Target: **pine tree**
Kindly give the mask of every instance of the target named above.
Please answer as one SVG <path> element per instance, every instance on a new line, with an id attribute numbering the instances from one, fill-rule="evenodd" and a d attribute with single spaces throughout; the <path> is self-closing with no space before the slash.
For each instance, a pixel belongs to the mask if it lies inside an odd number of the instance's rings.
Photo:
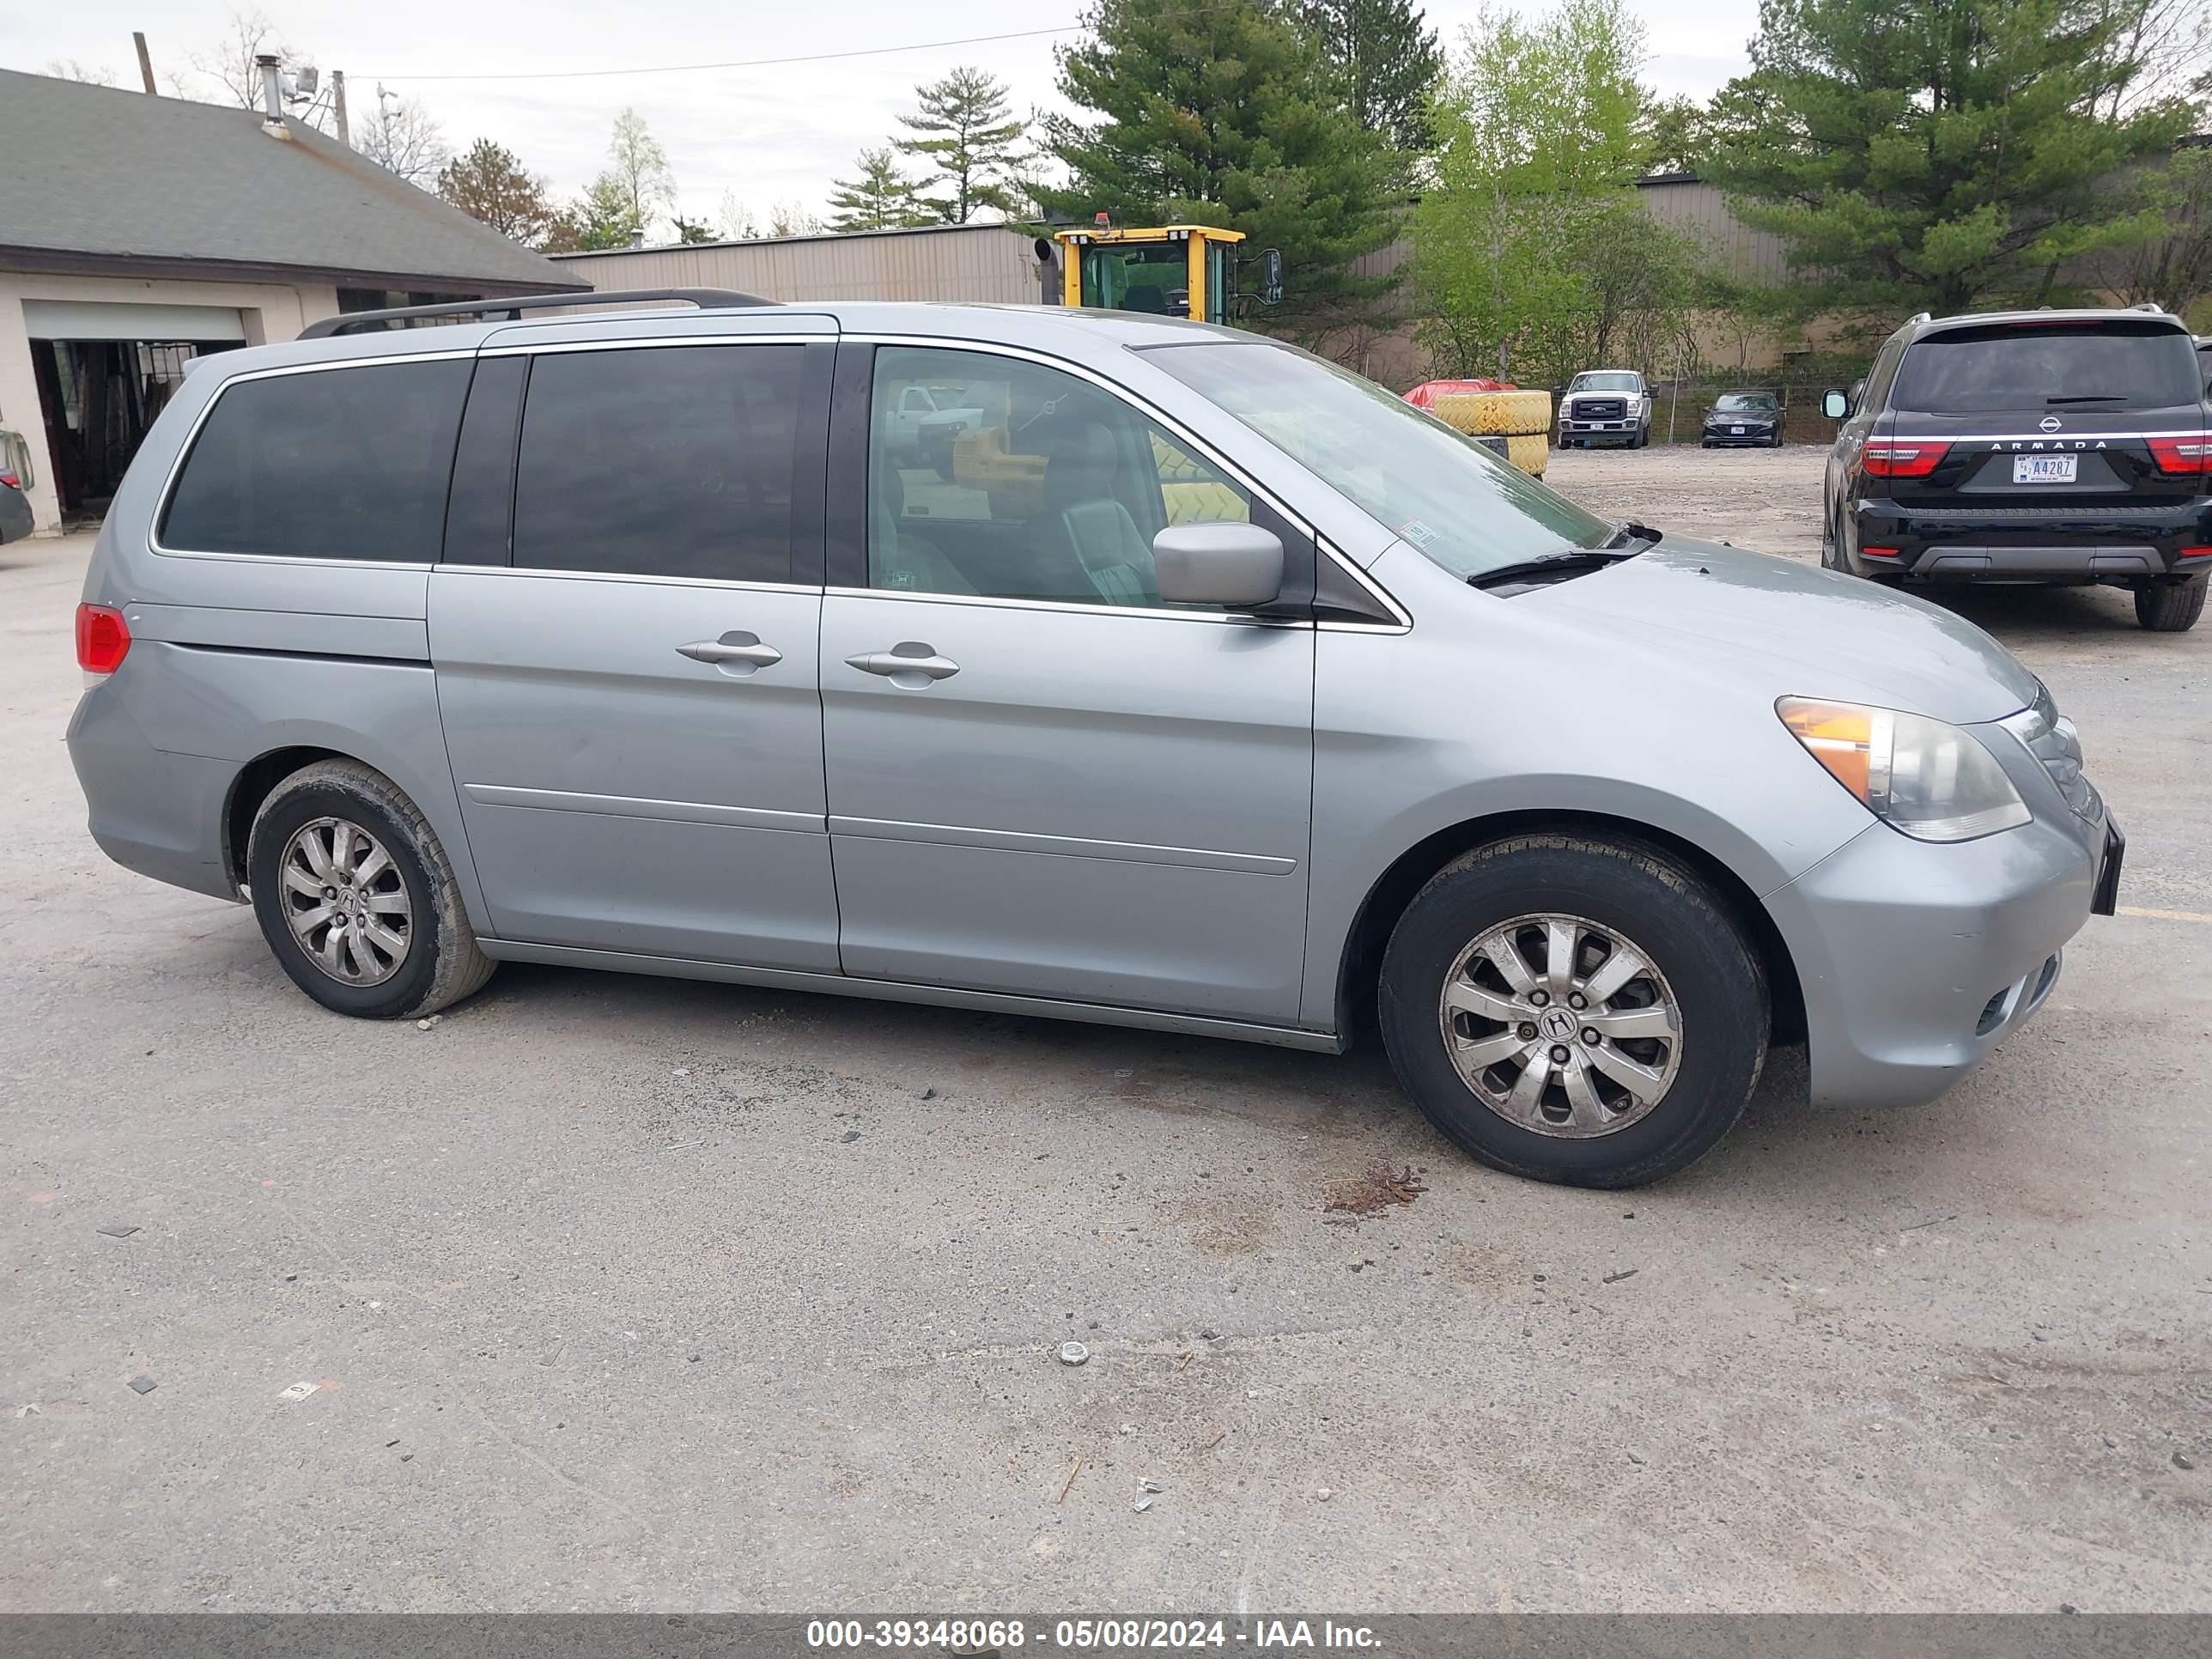
<path id="1" fill-rule="evenodd" d="M 829 204 L 834 211 L 830 228 L 841 233 L 913 227 L 929 223 L 929 213 L 916 201 L 914 182 L 900 172 L 893 150 L 888 147 L 861 150 L 857 161 L 857 179 L 835 181 Z"/>
<path id="2" fill-rule="evenodd" d="M 1437 37 L 1413 0 L 1303 0 L 1300 9 L 1306 25 L 1318 38 L 1328 58 L 1347 72 L 1353 109 L 1368 130 L 1385 133 L 1397 148 L 1408 152 L 1424 150 L 1430 142 L 1427 102 L 1443 66 Z"/>
<path id="3" fill-rule="evenodd" d="M 612 172 L 599 176 L 568 210 L 566 217 L 572 222 L 577 246 L 586 251 L 629 247 L 641 236 L 644 228 L 630 196 Z"/>
<path id="4" fill-rule="evenodd" d="M 965 224 L 981 209 L 1012 214 L 1018 196 L 1012 179 L 1024 158 L 1020 141 L 1024 124 L 1009 118 L 1007 88 L 996 78 L 980 70 L 960 66 L 939 81 L 916 88 L 919 112 L 898 118 L 916 137 L 893 139 L 896 151 L 918 159 L 935 174 L 917 185 L 917 200 L 944 224 Z M 936 195 L 919 194 L 934 186 L 942 187 Z"/>
<path id="5" fill-rule="evenodd" d="M 504 235 L 526 245 L 537 245 L 546 234 L 555 215 L 543 180 L 527 172 L 514 153 L 488 138 L 477 138 L 465 153 L 447 163 L 439 172 L 435 189 L 442 198 Z"/>
<path id="6" fill-rule="evenodd" d="M 1065 185 L 1032 187 L 1041 209 L 1085 222 L 1103 209 L 1131 225 L 1191 221 L 1245 232 L 1249 248 L 1279 248 L 1285 269 L 1285 304 L 1271 316 L 1307 332 L 1351 319 L 1384 285 L 1352 274 L 1352 260 L 1387 243 L 1393 228 L 1387 140 L 1358 120 L 1341 72 L 1326 59 L 1317 40 L 1275 0 L 1190 8 L 1186 0 L 1098 0 L 1085 19 L 1091 38 L 1059 52 L 1060 94 L 1091 118 L 1051 120 L 1048 148 L 1066 170 Z"/>
<path id="7" fill-rule="evenodd" d="M 2041 303 L 2055 296 L 2067 262 L 2154 231 L 2156 217 L 2124 179 L 2130 164 L 2166 150 L 2188 127 L 2189 108 L 2178 99 L 2152 98 L 2117 116 L 2143 67 L 2118 9 L 2100 0 L 1930 0 L 1902 12 L 1889 0 L 1764 0 L 1751 75 L 1732 83 L 1719 100 L 1736 113 L 1703 167 L 1746 222 L 1783 237 L 1801 280 L 1796 295 L 1801 312 L 1863 307 L 1887 316 L 1919 307 L 1952 313 L 2001 298 Z"/>

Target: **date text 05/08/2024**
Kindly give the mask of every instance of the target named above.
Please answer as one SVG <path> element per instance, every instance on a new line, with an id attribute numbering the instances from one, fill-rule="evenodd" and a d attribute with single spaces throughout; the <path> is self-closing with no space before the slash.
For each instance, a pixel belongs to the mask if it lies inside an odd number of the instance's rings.
<path id="1" fill-rule="evenodd" d="M 1032 1645 L 1064 1650 L 1099 1651 L 1243 1648 L 1261 1650 L 1312 1649 L 1374 1651 L 1382 1644 L 1369 1626 L 1298 1619 L 1253 1619 L 1084 1618 L 1038 1621 L 1036 1630 L 1022 1619 L 820 1620 L 809 1621 L 805 1633 L 808 1647 L 819 1650 L 908 1649 L 975 1654 L 1010 1651 Z"/>

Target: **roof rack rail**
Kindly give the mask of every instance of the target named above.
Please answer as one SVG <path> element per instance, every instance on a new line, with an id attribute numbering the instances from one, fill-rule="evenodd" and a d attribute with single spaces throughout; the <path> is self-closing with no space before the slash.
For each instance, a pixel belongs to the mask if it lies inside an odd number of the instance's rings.
<path id="1" fill-rule="evenodd" d="M 301 340 L 330 337 L 366 325 L 430 318 L 479 315 L 489 320 L 502 315 L 508 320 L 519 320 L 525 311 L 610 305 L 631 305 L 656 301 L 685 301 L 701 309 L 771 307 L 778 302 L 750 294 L 721 289 L 682 288 L 542 294 L 344 313 L 309 324 L 296 337 Z"/>
<path id="2" fill-rule="evenodd" d="M 2135 304 L 2127 307 L 2132 311 L 2164 314 L 2166 309 L 2160 301 L 2147 301 Z"/>
<path id="3" fill-rule="evenodd" d="M 1932 313 L 1924 310 L 1915 314 L 1907 319 L 1906 327 L 1932 321 Z"/>

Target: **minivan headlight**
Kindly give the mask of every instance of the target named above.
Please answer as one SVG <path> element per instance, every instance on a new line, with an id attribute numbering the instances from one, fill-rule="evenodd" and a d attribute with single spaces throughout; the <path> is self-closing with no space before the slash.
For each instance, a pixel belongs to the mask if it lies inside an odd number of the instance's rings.
<path id="1" fill-rule="evenodd" d="M 2002 766 L 1969 732 L 1936 720 L 1898 711 L 1785 696 L 1775 705 L 1781 720 L 1816 761 L 1875 814 L 1908 836 L 1939 843 L 1966 841 L 2026 824 L 2032 816 Z"/>

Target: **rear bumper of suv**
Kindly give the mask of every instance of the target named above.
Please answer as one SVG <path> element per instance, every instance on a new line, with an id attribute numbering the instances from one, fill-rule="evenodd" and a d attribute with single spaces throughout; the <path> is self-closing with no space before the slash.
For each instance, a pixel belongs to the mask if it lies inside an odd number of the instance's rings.
<path id="1" fill-rule="evenodd" d="M 2199 496 L 2168 505 L 2073 509 L 2053 507 L 1918 507 L 1884 500 L 1866 500 L 1855 504 L 1856 541 L 1864 566 L 1931 580 L 2094 580 L 2123 581 L 2212 570 L 2212 497 Z M 1868 549 L 1894 549 L 1893 556 L 1867 552 Z"/>

